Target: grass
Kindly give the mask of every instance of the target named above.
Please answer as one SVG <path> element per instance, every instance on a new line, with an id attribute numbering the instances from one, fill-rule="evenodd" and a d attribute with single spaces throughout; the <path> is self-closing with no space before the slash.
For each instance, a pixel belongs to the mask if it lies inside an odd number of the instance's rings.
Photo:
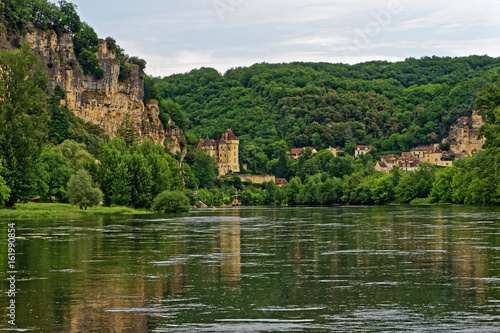
<path id="1" fill-rule="evenodd" d="M 32 202 L 25 204 L 19 204 L 15 206 L 15 209 L 0 209 L 0 219 L 13 218 L 27 218 L 58 217 L 76 217 L 98 215 L 113 215 L 136 214 L 151 214 L 151 211 L 134 209 L 127 207 L 103 207 L 101 206 L 91 207 L 86 210 L 79 209 L 79 207 L 68 204 L 56 203 L 33 203 Z"/>

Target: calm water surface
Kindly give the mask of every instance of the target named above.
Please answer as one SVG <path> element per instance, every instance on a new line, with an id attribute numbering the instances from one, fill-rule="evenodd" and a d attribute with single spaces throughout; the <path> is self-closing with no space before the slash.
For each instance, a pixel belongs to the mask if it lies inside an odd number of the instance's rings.
<path id="1" fill-rule="evenodd" d="M 127 217 L 97 217 L 74 220 L 17 221 L 17 329 L 38 332 L 448 332 L 500 332 L 500 208 L 448 206 L 397 207 L 256 208 L 200 210 L 184 215 Z M 7 247 L 6 221 L 2 221 L 0 240 L 2 294 L 0 316 L 0 331 L 9 328 L 7 313 L 6 251 Z"/>

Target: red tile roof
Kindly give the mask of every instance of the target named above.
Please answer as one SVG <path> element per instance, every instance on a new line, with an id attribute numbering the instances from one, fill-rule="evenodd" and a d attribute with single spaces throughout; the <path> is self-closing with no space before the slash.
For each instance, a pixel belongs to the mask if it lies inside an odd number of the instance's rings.
<path id="1" fill-rule="evenodd" d="M 232 131 L 231 129 L 228 129 L 223 136 L 224 138 L 225 136 L 225 140 L 239 140 Z"/>
<path id="2" fill-rule="evenodd" d="M 288 181 L 284 178 L 276 178 L 275 180 L 275 184 L 278 185 L 284 185 L 288 184 Z"/>

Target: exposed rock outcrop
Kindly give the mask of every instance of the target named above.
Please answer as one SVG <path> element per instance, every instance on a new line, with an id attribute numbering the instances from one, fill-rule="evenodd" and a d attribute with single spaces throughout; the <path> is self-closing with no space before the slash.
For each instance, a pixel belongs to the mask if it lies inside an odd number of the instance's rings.
<path id="1" fill-rule="evenodd" d="M 99 65 L 104 71 L 104 79 L 97 79 L 91 74 L 85 76 L 76 58 L 73 48 L 73 41 L 69 34 L 57 34 L 52 30 L 43 31 L 30 28 L 27 34 L 19 38 L 19 42 L 29 44 L 33 52 L 46 62 L 48 75 L 50 80 L 48 86 L 50 92 L 58 85 L 66 91 L 66 100 L 64 101 L 77 117 L 100 126 L 111 137 L 115 137 L 122 125 L 127 114 L 129 114 L 134 128 L 138 131 L 141 140 L 148 139 L 156 143 L 167 144 L 173 153 L 183 150 L 182 144 L 185 138 L 181 130 L 177 128 L 173 122 L 169 122 L 166 131 L 160 120 L 158 102 L 154 100 L 143 103 L 144 91 L 144 83 L 138 66 L 132 64 L 130 78 L 124 82 L 119 82 L 120 64 L 116 58 L 114 52 L 107 49 L 107 43 L 103 40 L 99 40 L 99 49 L 97 53 Z M 6 47 L 5 36 L 2 37 L 2 47 Z"/>
<path id="2" fill-rule="evenodd" d="M 482 149 L 482 147 L 485 142 L 485 138 L 478 138 L 480 129 L 484 123 L 482 117 L 475 111 L 474 111 L 470 117 L 462 117 L 450 128 L 449 136 L 441 141 L 444 143 L 450 143 L 450 148 L 449 153 L 455 155 L 456 159 L 471 156 Z"/>

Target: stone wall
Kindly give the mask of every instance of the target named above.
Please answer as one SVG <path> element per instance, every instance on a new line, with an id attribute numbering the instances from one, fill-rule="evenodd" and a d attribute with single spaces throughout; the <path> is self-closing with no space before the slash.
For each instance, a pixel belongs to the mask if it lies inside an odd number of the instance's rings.
<path id="1" fill-rule="evenodd" d="M 236 174 L 234 175 L 238 177 L 243 181 L 250 181 L 253 183 L 261 184 L 262 183 L 271 181 L 274 182 L 275 180 L 275 176 L 273 175 L 262 175 L 244 174 Z"/>

